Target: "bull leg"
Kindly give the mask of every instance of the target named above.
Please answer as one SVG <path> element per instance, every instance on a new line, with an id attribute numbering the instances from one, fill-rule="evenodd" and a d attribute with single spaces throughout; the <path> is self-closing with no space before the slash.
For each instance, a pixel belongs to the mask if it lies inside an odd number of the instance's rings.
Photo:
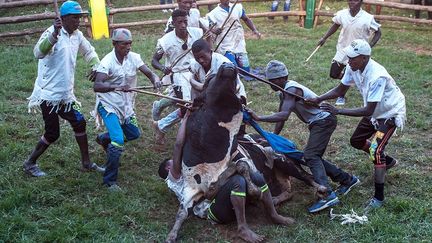
<path id="1" fill-rule="evenodd" d="M 275 173 L 276 180 L 277 180 L 281 187 L 281 191 L 283 192 L 277 196 L 272 198 L 273 203 L 275 206 L 280 204 L 281 203 L 290 199 L 293 197 L 293 193 L 291 191 L 291 181 L 290 176 L 286 176 L 282 173 L 280 171 L 276 170 Z"/>
<path id="2" fill-rule="evenodd" d="M 239 161 L 236 166 L 237 172 L 245 178 L 247 185 L 248 196 L 249 195 L 260 199 L 262 198 L 262 194 L 260 189 L 253 183 L 251 178 L 250 175 L 250 168 L 247 162 L 241 161 Z"/>
<path id="3" fill-rule="evenodd" d="M 316 191 L 318 196 L 321 197 L 325 197 L 325 195 L 327 192 L 327 188 L 315 182 L 312 175 L 307 172 L 298 164 L 294 162 L 293 164 L 294 164 L 298 171 L 301 177 L 302 178 L 298 178 L 296 175 L 296 178 L 301 180 L 305 182 L 315 188 Z"/>
<path id="4" fill-rule="evenodd" d="M 211 183 L 206 194 L 205 193 L 205 198 L 211 200 L 215 197 L 217 193 L 223 185 L 227 182 L 229 178 L 237 172 L 236 170 L 236 166 L 234 163 L 230 163 L 230 164 L 226 170 L 220 174 L 216 182 Z"/>
<path id="5" fill-rule="evenodd" d="M 171 243 L 176 241 L 177 236 L 181 226 L 188 216 L 188 210 L 182 207 L 184 206 L 180 205 L 179 209 L 176 215 L 176 219 L 174 224 L 172 228 L 167 237 L 166 242 L 167 242 Z"/>

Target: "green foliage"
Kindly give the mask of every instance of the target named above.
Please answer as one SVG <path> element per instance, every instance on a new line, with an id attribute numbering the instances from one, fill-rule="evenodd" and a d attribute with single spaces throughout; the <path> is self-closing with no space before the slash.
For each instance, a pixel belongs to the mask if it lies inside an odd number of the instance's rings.
<path id="1" fill-rule="evenodd" d="M 14 39 L 0 43 L 2 74 L 0 78 L 2 85 L 0 92 L 0 136 L 2 143 L 0 150 L 1 171 L 0 184 L 0 242 L 53 242 L 85 241 L 106 242 L 163 241 L 173 223 L 178 204 L 177 200 L 157 174 L 158 162 L 171 155 L 176 128 L 168 133 L 169 143 L 163 151 L 153 145 L 150 110 L 154 97 L 138 95 L 136 110 L 142 130 L 142 138 L 127 144 L 120 169 L 119 182 L 125 192 L 110 194 L 101 184 L 101 175 L 79 172 L 79 152 L 73 137 L 73 132 L 68 124 L 61 124 L 61 137 L 40 159 L 39 164 L 49 175 L 44 178 L 28 178 L 21 170 L 21 166 L 44 130 L 41 114 L 27 114 L 27 98 L 31 93 L 37 70 L 37 62 L 31 53 L 36 38 Z M 294 226 L 286 227 L 272 225 L 263 214 L 252 207 L 248 220 L 255 231 L 266 236 L 270 242 L 369 242 L 378 241 L 389 242 L 428 241 L 432 238 L 431 211 L 432 186 L 431 168 L 432 146 L 430 133 L 432 117 L 431 99 L 432 95 L 432 49 L 429 44 L 432 34 L 430 27 L 383 22 L 383 36 L 373 51 L 373 58 L 386 67 L 406 96 L 408 115 L 408 121 L 403 131 L 398 131 L 387 148 L 388 152 L 400 160 L 400 166 L 388 172 L 385 193 L 387 197 L 385 206 L 369 215 L 370 223 L 363 225 L 341 225 L 336 221 L 330 221 L 326 212 L 311 215 L 305 210 L 315 198 L 312 189 L 299 182 L 294 182 L 295 197 L 277 210 L 298 220 Z M 335 86 L 339 82 L 328 78 L 330 62 L 334 54 L 337 35 L 332 36 L 329 40 L 307 64 L 303 62 L 330 25 L 329 19 L 321 18 L 322 24 L 313 30 L 300 29 L 295 22 L 298 18 L 290 17 L 287 24 L 279 17 L 272 22 L 266 19 L 253 19 L 258 28 L 264 35 L 263 40 L 247 39 L 247 45 L 251 67 L 264 67 L 269 60 L 275 59 L 285 62 L 290 72 L 290 79 L 299 81 L 318 93 L 322 93 Z M 350 147 L 349 138 L 359 120 L 355 118 L 339 117 L 339 124 L 327 149 L 326 156 L 343 168 L 359 176 L 363 183 L 342 200 L 342 204 L 334 209 L 338 213 L 350 212 L 351 208 L 360 213 L 364 203 L 373 193 L 372 165 L 364 154 Z M 232 241 L 235 237 L 235 225 L 212 226 L 206 221 L 190 217 L 180 231 L 179 239 L 184 242 L 201 241 Z M 255 81 L 246 83 L 251 108 L 261 114 L 269 114 L 277 110 L 279 97 L 264 84 Z M 159 34 L 162 26 L 155 28 L 144 28 L 134 31 L 133 51 L 140 53 L 144 61 L 149 64 Z M 91 82 L 85 80 L 86 64 L 79 58 L 76 75 L 75 93 L 83 105 L 82 109 L 87 118 L 94 107 L 94 95 Z M 293 140 L 302 148 L 307 140 L 307 127 L 293 115 L 286 124 L 282 134 Z M 104 164 L 105 156 L 95 141 L 94 121 L 90 120 L 88 126 L 91 158 L 99 164 Z M 112 50 L 110 40 L 92 41 L 101 58 Z M 348 95 L 348 107 L 362 106 L 362 100 L 354 88 Z M 268 3 L 245 4 L 248 13 L 268 8 Z M 333 10 L 340 9 L 345 3 L 330 2 L 323 5 Z M 139 82 L 143 85 L 149 83 L 141 74 Z M 273 129 L 269 124 L 263 124 L 266 129 Z M 163 13 L 153 13 L 160 17 Z"/>

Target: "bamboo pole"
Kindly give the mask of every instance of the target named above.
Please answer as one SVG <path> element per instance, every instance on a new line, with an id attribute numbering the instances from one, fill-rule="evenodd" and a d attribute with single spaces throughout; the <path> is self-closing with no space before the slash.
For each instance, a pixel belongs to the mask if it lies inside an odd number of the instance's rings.
<path id="1" fill-rule="evenodd" d="M 407 4 L 392 2 L 387 2 L 372 0 L 364 0 L 363 3 L 365 4 L 369 4 L 392 8 L 400 9 L 411 10 L 430 11 L 432 11 L 432 6 L 417 5 L 411 4 Z"/>
<path id="2" fill-rule="evenodd" d="M 156 93 L 143 90 L 141 90 L 132 88 L 128 90 L 139 93 L 141 93 L 149 95 L 157 96 L 158 97 L 165 98 L 184 104 L 192 104 L 192 102 L 190 101 L 185 100 L 169 96 Z"/>
<path id="3" fill-rule="evenodd" d="M 27 0 L 25 1 L 18 1 L 2 3 L 0 5 L 0 9 L 5 9 L 12 8 L 29 6 L 40 5 L 45 5 L 52 4 L 53 2 L 53 0 Z M 59 0 L 59 2 L 63 2 L 67 0 Z"/>
<path id="4" fill-rule="evenodd" d="M 316 17 L 314 19 L 313 28 L 317 28 L 316 27 L 318 23 L 319 16 L 317 14 Z M 321 10 L 321 8 L 323 4 L 323 1 L 325 0 L 320 0 L 318 6 L 316 10 Z"/>

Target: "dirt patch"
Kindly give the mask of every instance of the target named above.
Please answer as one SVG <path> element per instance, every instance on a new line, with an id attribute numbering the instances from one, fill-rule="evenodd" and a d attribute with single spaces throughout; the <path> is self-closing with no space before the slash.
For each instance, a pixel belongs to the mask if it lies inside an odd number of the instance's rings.
<path id="1" fill-rule="evenodd" d="M 402 47 L 416 53 L 416 55 L 423 55 L 432 56 L 432 49 L 427 48 L 420 46 L 418 46 L 410 44 L 407 44 Z"/>

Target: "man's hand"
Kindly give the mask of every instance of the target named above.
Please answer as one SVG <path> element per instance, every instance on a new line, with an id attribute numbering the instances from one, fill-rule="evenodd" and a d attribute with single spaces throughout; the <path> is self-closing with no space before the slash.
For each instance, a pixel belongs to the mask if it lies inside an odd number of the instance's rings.
<path id="1" fill-rule="evenodd" d="M 262 35 L 261 33 L 256 30 L 252 32 L 258 37 L 256 38 L 261 39 Z"/>
<path id="2" fill-rule="evenodd" d="M 127 92 L 131 92 L 130 87 L 128 84 L 124 84 L 126 85 L 121 85 L 114 89 L 116 90 L 113 91 L 120 91 Z"/>
<path id="3" fill-rule="evenodd" d="M 163 82 L 159 80 L 157 81 L 155 81 L 154 86 L 155 89 L 159 89 L 162 88 L 163 84 Z"/>
<path id="4" fill-rule="evenodd" d="M 318 98 L 320 97 L 315 97 L 311 98 L 305 98 L 305 102 L 307 105 L 307 103 L 315 105 L 317 105 L 322 101 Z"/>
<path id="5" fill-rule="evenodd" d="M 95 70 L 90 70 L 90 72 L 86 75 L 89 81 L 94 82 L 96 79 L 96 75 L 97 71 Z"/>
<path id="6" fill-rule="evenodd" d="M 222 32 L 222 28 L 214 28 L 210 31 L 213 33 L 217 35 L 220 35 Z"/>
<path id="7" fill-rule="evenodd" d="M 260 120 L 259 117 L 254 111 L 247 107 L 245 107 L 243 108 L 247 111 L 246 112 L 250 114 L 253 120 L 258 121 Z"/>
<path id="8" fill-rule="evenodd" d="M 165 75 L 168 75 L 173 72 L 172 71 L 171 67 L 164 67 L 163 70 L 162 70 Z"/>
<path id="9" fill-rule="evenodd" d="M 53 37 L 56 38 L 57 38 L 58 34 L 59 36 L 60 30 L 62 27 L 62 22 L 60 18 L 61 17 L 56 17 L 53 24 L 54 28 Z"/>
<path id="10" fill-rule="evenodd" d="M 323 46 L 326 41 L 326 39 L 325 38 L 321 38 L 318 43 L 319 46 Z"/>
<path id="11" fill-rule="evenodd" d="M 332 105 L 328 103 L 323 103 L 320 105 L 320 109 L 321 109 L 330 113 L 334 115 L 338 115 L 339 114 L 339 110 Z"/>

